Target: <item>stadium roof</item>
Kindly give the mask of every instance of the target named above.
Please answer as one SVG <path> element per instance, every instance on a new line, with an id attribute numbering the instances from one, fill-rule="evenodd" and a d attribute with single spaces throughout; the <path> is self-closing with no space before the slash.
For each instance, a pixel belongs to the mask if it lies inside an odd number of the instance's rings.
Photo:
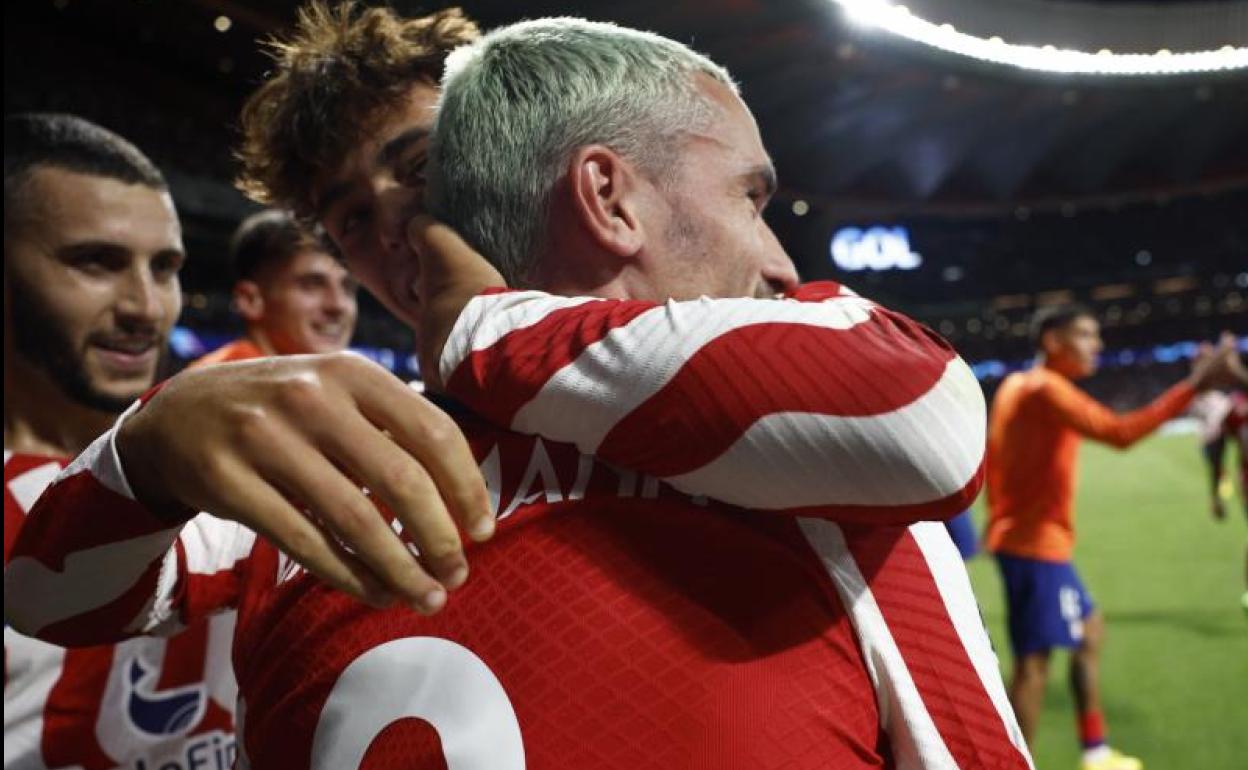
<path id="1" fill-rule="evenodd" d="M 1132 77 L 1036 72 L 945 51 L 849 20 L 840 5 L 857 0 L 635 0 L 631 2 L 466 0 L 461 5 L 487 26 L 540 15 L 575 14 L 651 29 L 690 43 L 727 65 L 740 80 L 778 165 L 785 195 L 819 205 L 893 213 L 928 212 L 974 213 L 1028 206 L 1035 210 L 1127 204 L 1133 200 L 1248 187 L 1248 69 Z M 285 0 L 192 0 L 183 4 L 127 0 L 56 0 L 44 3 L 6 3 L 6 109 L 15 102 L 9 86 L 18 80 L 92 78 L 98 59 L 124 57 L 186 93 L 186 100 L 215 105 L 211 114 L 230 116 L 267 66 L 254 40 L 290 23 L 296 3 Z M 907 0 L 911 15 L 965 34 L 1010 44 L 1151 55 L 1163 47 L 1175 58 L 1188 51 L 1238 49 L 1248 45 L 1248 1 L 1133 3 L 1122 0 Z M 54 53 L 65 62 L 50 76 L 30 41 L 38 27 L 65 40 Z M 219 178 L 229 178 L 228 160 L 223 152 Z M 412 13 L 437 3 L 422 2 Z"/>

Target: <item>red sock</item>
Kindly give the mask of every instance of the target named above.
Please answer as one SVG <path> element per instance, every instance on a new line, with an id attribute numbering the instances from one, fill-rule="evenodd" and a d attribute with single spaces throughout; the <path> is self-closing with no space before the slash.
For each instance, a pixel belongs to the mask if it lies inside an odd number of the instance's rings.
<path id="1" fill-rule="evenodd" d="M 1084 749 L 1091 749 L 1105 744 L 1105 735 L 1106 731 L 1104 718 L 1100 711 L 1089 711 L 1079 716 L 1079 730 L 1081 742 Z"/>

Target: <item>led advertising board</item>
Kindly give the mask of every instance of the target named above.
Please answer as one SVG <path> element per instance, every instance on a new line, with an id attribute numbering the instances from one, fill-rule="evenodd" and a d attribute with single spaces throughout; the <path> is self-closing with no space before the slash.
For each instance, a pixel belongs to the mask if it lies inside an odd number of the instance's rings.
<path id="1" fill-rule="evenodd" d="M 908 231 L 903 226 L 872 226 L 867 228 L 845 227 L 834 232 L 830 246 L 830 254 L 835 265 L 842 270 L 850 272 L 897 270 L 915 270 L 923 264 L 922 256 L 911 249 Z"/>

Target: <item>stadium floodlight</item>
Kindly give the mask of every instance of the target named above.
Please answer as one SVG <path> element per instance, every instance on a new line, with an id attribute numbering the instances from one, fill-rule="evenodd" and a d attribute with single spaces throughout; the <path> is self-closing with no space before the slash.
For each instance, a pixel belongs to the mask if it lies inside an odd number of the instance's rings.
<path id="1" fill-rule="evenodd" d="M 1096 53 L 1058 48 L 1052 45 L 1036 46 L 1009 43 L 996 36 L 986 39 L 959 31 L 949 24 L 936 24 L 916 16 L 903 5 L 896 5 L 888 0 L 829 0 L 843 8 L 851 21 L 862 26 L 879 28 L 889 33 L 951 53 L 990 62 L 1034 71 L 1084 75 L 1158 76 L 1232 70 L 1248 68 L 1248 47 L 1225 46 L 1215 50 L 1174 52 L 1164 49 L 1152 54 L 1124 54 L 1102 49 Z"/>

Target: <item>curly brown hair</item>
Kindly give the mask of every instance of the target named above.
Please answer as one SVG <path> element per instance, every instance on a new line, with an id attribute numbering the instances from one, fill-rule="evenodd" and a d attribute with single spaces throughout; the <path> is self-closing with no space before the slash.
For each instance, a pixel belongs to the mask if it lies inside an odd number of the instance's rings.
<path id="1" fill-rule="evenodd" d="M 414 82 L 438 84 L 448 52 L 479 37 L 478 26 L 455 7 L 418 18 L 404 19 L 388 8 L 359 9 L 352 0 L 331 6 L 322 0 L 315 0 L 300 10 L 293 34 L 266 42 L 276 68 L 246 102 L 241 113 L 241 141 L 237 154 L 243 168 L 235 184 L 255 201 L 287 208 L 306 218 L 313 213 L 312 182 L 323 170 L 336 168 L 359 139 L 364 127 L 372 118 L 398 106 Z"/>

